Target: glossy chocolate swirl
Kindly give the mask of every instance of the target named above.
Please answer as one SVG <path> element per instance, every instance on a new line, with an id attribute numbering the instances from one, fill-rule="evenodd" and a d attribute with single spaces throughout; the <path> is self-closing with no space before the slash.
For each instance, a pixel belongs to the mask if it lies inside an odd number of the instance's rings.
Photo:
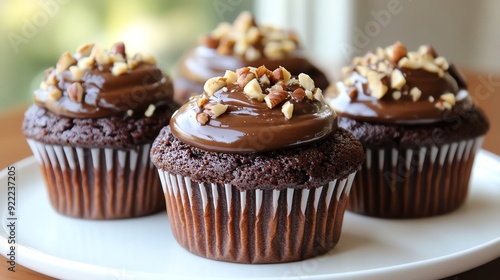
<path id="1" fill-rule="evenodd" d="M 173 98 L 173 86 L 171 81 L 155 64 L 154 58 L 137 55 L 132 58 L 127 58 L 123 43 L 117 43 L 110 52 L 103 51 L 100 47 L 90 46 L 88 52 L 78 53 L 73 56 L 67 53 L 62 56 L 56 68 L 47 69 L 46 79 L 35 93 L 35 103 L 58 115 L 74 118 L 99 118 L 125 114 L 132 115 L 137 113 L 149 115 L 158 107 L 167 105 Z"/>
<path id="2" fill-rule="evenodd" d="M 312 92 L 303 89 L 298 80 L 293 78 L 287 84 L 283 98 L 271 109 L 267 103 L 251 97 L 246 93 L 248 87 L 237 82 L 230 82 L 215 91 L 212 95 L 206 93 L 193 97 L 174 114 L 170 122 L 172 133 L 184 143 L 209 151 L 228 153 L 246 153 L 267 151 L 300 145 L 320 140 L 336 130 L 337 123 L 336 114 L 322 99 L 321 90 L 315 89 L 315 98 L 311 98 Z M 260 84 L 263 94 L 268 96 L 273 93 L 273 86 L 278 80 L 274 80 L 269 84 Z M 213 105 L 224 106 L 224 113 L 217 116 L 210 112 L 210 108 L 214 111 Z M 293 115 L 286 117 L 284 112 L 289 104 L 293 105 Z M 199 116 L 206 113 L 210 117 L 206 123 L 200 123 Z M 306 91 L 308 95 L 304 95 Z"/>
<path id="3" fill-rule="evenodd" d="M 464 81 L 453 65 L 449 65 L 444 57 L 439 57 L 430 46 L 422 46 L 418 52 L 407 52 L 405 47 L 399 42 L 383 50 L 379 48 L 376 53 L 370 53 L 362 58 L 355 58 L 352 65 L 345 69 L 345 77 L 343 81 L 338 82 L 334 98 L 330 100 L 330 105 L 342 116 L 357 120 L 382 123 L 405 124 L 420 124 L 440 122 L 446 117 L 451 117 L 464 109 L 468 109 L 473 105 Z"/>

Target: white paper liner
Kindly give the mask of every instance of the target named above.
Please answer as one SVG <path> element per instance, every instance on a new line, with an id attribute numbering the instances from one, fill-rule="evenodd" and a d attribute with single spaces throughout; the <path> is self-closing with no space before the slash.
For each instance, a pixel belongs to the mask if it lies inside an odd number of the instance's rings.
<path id="1" fill-rule="evenodd" d="M 165 204 L 160 182 L 154 166 L 149 159 L 150 144 L 141 145 L 138 149 L 122 150 L 107 148 L 87 148 L 53 145 L 45 144 L 28 138 L 27 142 L 41 167 L 42 172 L 53 207 L 60 213 L 67 216 L 90 219 L 114 219 L 136 217 L 155 213 L 165 209 Z"/>
<path id="2" fill-rule="evenodd" d="M 365 215 L 388 218 L 412 218 L 432 216 L 446 213 L 454 210 L 461 206 L 466 199 L 472 167 L 476 152 L 481 148 L 484 136 L 472 139 L 455 142 L 438 147 L 434 146 L 429 148 L 411 149 L 381 149 L 377 150 L 365 149 L 366 159 L 362 168 L 355 177 L 347 209 Z"/>
<path id="3" fill-rule="evenodd" d="M 312 257 L 325 253 L 337 243 L 340 235 L 347 199 L 355 173 L 342 180 L 336 180 L 325 186 L 313 189 L 255 190 L 240 191 L 230 184 L 196 183 L 189 178 L 158 170 L 166 199 L 169 218 L 174 235 L 178 242 L 190 252 L 207 258 L 240 263 L 271 263 L 295 261 Z"/>

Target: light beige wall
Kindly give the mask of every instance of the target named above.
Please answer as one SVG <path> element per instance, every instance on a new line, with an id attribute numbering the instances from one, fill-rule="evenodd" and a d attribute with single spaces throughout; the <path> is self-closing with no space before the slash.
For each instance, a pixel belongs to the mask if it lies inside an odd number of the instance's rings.
<path id="1" fill-rule="evenodd" d="M 319 63 L 332 70 L 330 74 L 338 74 L 341 65 L 347 63 L 352 56 L 362 55 L 368 50 L 381 46 L 387 46 L 399 39 L 411 49 L 415 49 L 422 44 L 432 44 L 439 53 L 458 65 L 478 69 L 500 72 L 500 6 L 500 1 L 494 0 L 337 0 L 309 0 L 275 1 L 257 0 L 256 5 L 257 18 L 262 22 L 270 22 L 298 30 L 302 38 L 306 40 L 306 47 L 312 57 Z M 307 21 L 307 26 L 301 23 Z"/>

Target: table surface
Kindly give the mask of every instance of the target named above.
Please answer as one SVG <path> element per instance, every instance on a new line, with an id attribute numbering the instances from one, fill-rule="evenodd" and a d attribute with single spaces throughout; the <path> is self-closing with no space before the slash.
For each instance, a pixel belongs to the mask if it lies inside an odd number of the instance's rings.
<path id="1" fill-rule="evenodd" d="M 485 139 L 483 148 L 500 155 L 500 145 L 496 144 L 500 137 L 500 105 L 500 74 L 495 75 L 487 72 L 477 72 L 469 71 L 464 73 L 467 79 L 469 86 L 469 90 L 473 99 L 477 105 L 484 109 L 489 118 L 491 123 L 491 127 Z M 0 170 L 15 162 L 32 155 L 21 131 L 21 124 L 26 107 L 21 107 L 0 113 L 0 127 L 2 132 L 0 135 Z M 458 279 L 499 279 L 492 277 L 500 275 L 500 257 L 484 265 L 469 271 L 446 278 L 451 280 Z M 30 279 L 35 280 L 50 279 L 54 278 L 43 275 L 23 267 L 20 265 L 16 265 L 16 272 L 11 272 L 7 270 L 7 266 L 6 259 L 0 255 L 0 279 L 8 279 L 19 280 Z"/>

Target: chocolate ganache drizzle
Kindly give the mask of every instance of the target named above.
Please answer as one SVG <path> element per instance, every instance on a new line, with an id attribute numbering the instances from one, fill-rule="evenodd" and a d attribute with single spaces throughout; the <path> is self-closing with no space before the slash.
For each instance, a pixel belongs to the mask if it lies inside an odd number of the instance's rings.
<path id="1" fill-rule="evenodd" d="M 331 89 L 327 91 L 336 91 L 333 98 L 329 100 L 332 107 L 342 116 L 363 121 L 410 125 L 432 123 L 443 121 L 444 116 L 450 117 L 458 113 L 462 110 L 471 108 L 473 104 L 463 79 L 453 65 L 449 65 L 445 58 L 437 55 L 433 48 L 429 46 L 421 46 L 417 52 L 407 52 L 406 47 L 399 42 L 384 49 L 378 48 L 375 53 L 371 52 L 362 57 L 354 57 L 352 65 L 343 69 L 344 79 L 336 84 L 336 89 Z"/>
<path id="2" fill-rule="evenodd" d="M 115 115 L 125 114 L 132 115 L 138 112 L 150 116 L 157 107 L 163 106 L 172 101 L 173 97 L 173 86 L 171 81 L 156 65 L 156 61 L 152 56 L 137 54 L 132 57 L 127 57 L 124 44 L 120 42 L 113 45 L 110 51 L 106 51 L 98 45 L 89 44 L 79 47 L 76 54 L 64 53 L 55 66 L 46 70 L 46 79 L 41 84 L 39 89 L 35 91 L 35 103 L 58 115 L 74 118 L 100 118 Z"/>
<path id="3" fill-rule="evenodd" d="M 323 139 L 335 131 L 337 126 L 336 113 L 324 102 L 321 89 L 315 87 L 314 81 L 307 75 L 303 73 L 294 78 L 286 68 L 280 67 L 273 71 L 268 70 L 264 65 L 258 68 L 252 67 L 242 67 L 235 72 L 227 70 L 223 77 L 214 77 L 205 82 L 203 94 L 191 97 L 172 117 L 170 125 L 173 134 L 186 144 L 210 151 L 228 153 L 246 153 L 267 151 L 300 145 Z"/>

